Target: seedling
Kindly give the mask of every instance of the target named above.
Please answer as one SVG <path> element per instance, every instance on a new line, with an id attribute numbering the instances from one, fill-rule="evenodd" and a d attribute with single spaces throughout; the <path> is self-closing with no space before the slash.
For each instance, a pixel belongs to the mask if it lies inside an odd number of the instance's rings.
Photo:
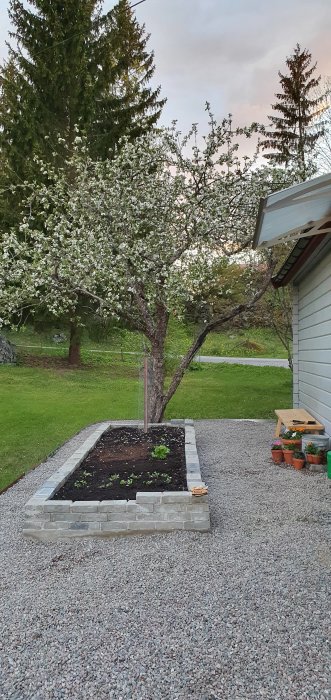
<path id="1" fill-rule="evenodd" d="M 101 487 L 98 488 L 107 488 L 107 487 L 111 488 L 112 487 L 114 482 L 118 481 L 120 477 L 119 474 L 113 474 L 115 475 L 111 475 L 105 483 L 99 486 Z"/>
<path id="2" fill-rule="evenodd" d="M 87 485 L 87 478 L 93 475 L 92 474 L 92 473 L 85 470 L 84 470 L 81 475 L 81 477 L 74 482 L 74 486 L 77 488 L 79 488 L 83 487 Z"/>
<path id="3" fill-rule="evenodd" d="M 151 456 L 154 458 L 159 459 L 166 459 L 166 458 L 170 452 L 170 449 L 165 445 L 156 445 L 151 452 Z"/>

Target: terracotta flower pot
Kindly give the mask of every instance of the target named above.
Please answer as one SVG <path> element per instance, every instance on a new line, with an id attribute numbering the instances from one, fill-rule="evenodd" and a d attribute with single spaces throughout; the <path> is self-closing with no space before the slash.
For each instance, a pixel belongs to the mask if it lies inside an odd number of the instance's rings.
<path id="1" fill-rule="evenodd" d="M 321 456 L 319 455 L 315 455 L 307 453 L 306 455 L 306 459 L 308 463 L 313 464 L 320 464 L 321 462 Z"/>
<path id="2" fill-rule="evenodd" d="M 275 464 L 276 463 L 281 463 L 283 460 L 283 451 L 281 450 L 271 450 L 272 458 Z"/>
<path id="3" fill-rule="evenodd" d="M 298 470 L 303 468 L 305 463 L 305 460 L 303 459 L 298 459 L 293 457 L 292 462 L 293 467 Z"/>
<path id="4" fill-rule="evenodd" d="M 284 449 L 283 452 L 285 464 L 292 465 L 293 461 L 293 451 Z"/>
<path id="5" fill-rule="evenodd" d="M 301 439 L 297 440 L 286 439 L 282 439 L 282 442 L 283 446 L 290 445 L 290 444 L 293 445 L 300 446 L 301 444 Z"/>

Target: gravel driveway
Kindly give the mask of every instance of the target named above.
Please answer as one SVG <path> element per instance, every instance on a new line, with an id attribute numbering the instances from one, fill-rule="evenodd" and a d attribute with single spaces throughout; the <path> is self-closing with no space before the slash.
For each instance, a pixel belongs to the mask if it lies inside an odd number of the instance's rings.
<path id="1" fill-rule="evenodd" d="M 210 488 L 212 531 L 209 535 L 188 532 L 107 540 L 78 540 L 44 545 L 22 540 L 20 508 L 41 482 L 76 448 L 82 437 L 76 437 L 48 461 L 0 497 L 1 539 L 0 583 L 1 590 L 0 643 L 2 666 L 0 673 L 0 700 L 260 700 L 328 699 L 328 662 L 327 635 L 330 594 L 327 589 L 330 555 L 327 537 L 330 533 L 329 493 L 323 475 L 309 475 L 274 466 L 268 459 L 273 425 L 266 421 L 213 420 L 195 422 L 203 476 Z"/>

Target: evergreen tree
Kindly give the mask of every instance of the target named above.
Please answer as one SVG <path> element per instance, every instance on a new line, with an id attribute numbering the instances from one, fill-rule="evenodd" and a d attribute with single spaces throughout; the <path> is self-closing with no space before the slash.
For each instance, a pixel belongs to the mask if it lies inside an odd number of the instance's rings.
<path id="1" fill-rule="evenodd" d="M 148 53 L 146 47 L 149 37 L 138 23 L 127 0 L 120 0 L 111 12 L 103 15 L 101 0 L 30 0 L 30 10 L 19 0 L 11 0 L 9 13 L 14 31 L 10 34 L 15 41 L 15 48 L 10 48 L 9 59 L 0 72 L 0 149 L 18 179 L 24 179 L 31 166 L 32 156 L 36 154 L 48 161 L 58 146 L 57 135 L 63 138 L 63 151 L 70 155 L 76 125 L 87 133 L 93 154 L 105 157 L 113 151 L 120 138 L 125 135 L 132 137 L 138 136 L 152 128 L 159 118 L 164 101 L 158 99 L 160 88 L 152 90 L 148 84 L 155 70 L 153 53 Z"/>
<path id="2" fill-rule="evenodd" d="M 11 193 L 11 186 L 33 179 L 41 182 L 44 176 L 33 158 L 39 155 L 46 163 L 54 160 L 60 167 L 71 154 L 76 127 L 85 132 L 93 155 L 106 157 L 113 152 L 120 138 L 125 135 L 133 138 L 151 129 L 159 117 L 164 101 L 158 99 L 160 88 L 153 91 L 147 85 L 154 72 L 154 56 L 146 51 L 147 38 L 144 27 L 140 27 L 126 0 L 120 0 L 111 12 L 102 15 L 102 0 L 29 0 L 29 8 L 20 0 L 11 0 L 9 13 L 13 28 L 14 47 L 10 48 L 9 57 L 0 72 L 0 162 L 3 167 L 1 175 L 0 231 L 6 231 L 20 216 L 20 198 L 18 189 Z M 71 317 L 70 330 L 71 341 L 70 356 L 74 362 L 79 356 L 79 328 Z M 59 150 L 59 134 L 62 145 Z"/>
<path id="3" fill-rule="evenodd" d="M 289 73 L 285 75 L 279 72 L 280 82 L 283 91 L 275 95 L 277 102 L 271 106 L 277 114 L 269 115 L 270 124 L 273 130 L 264 132 L 266 137 L 262 142 L 263 150 L 273 149 L 264 155 L 270 162 L 292 166 L 299 169 L 302 179 L 306 179 L 311 168 L 313 151 L 316 143 L 323 132 L 311 129 L 321 98 L 317 98 L 314 94 L 314 90 L 318 87 L 321 77 L 314 77 L 316 63 L 311 65 L 312 54 L 306 49 L 301 49 L 298 43 L 293 54 L 286 61 Z"/>
<path id="4" fill-rule="evenodd" d="M 4 106 L 0 108 L 1 128 L 2 126 L 1 147 L 19 177 L 24 177 L 35 153 L 49 160 L 57 142 L 57 134 L 61 135 L 69 149 L 72 143 L 76 123 L 83 129 L 88 127 L 92 116 L 98 77 L 99 0 L 30 0 L 31 9 L 27 9 L 20 0 L 11 0 L 9 14 L 14 30 L 10 36 L 15 40 L 16 48 L 10 48 L 9 61 L 2 70 L 2 103 L 6 104 L 10 98 L 12 106 L 10 113 L 4 113 Z"/>
<path id="5" fill-rule="evenodd" d="M 150 82 L 155 72 L 154 53 L 147 50 L 147 45 L 150 35 L 145 33 L 145 26 L 140 26 L 132 10 L 128 0 L 119 0 L 111 12 L 103 18 L 103 27 L 104 31 L 101 41 L 103 47 L 101 52 L 105 63 L 103 92 L 102 97 L 98 102 L 94 133 L 96 137 L 94 151 L 98 155 L 105 156 L 115 148 L 122 136 L 127 136 L 131 140 L 149 131 L 157 123 L 166 100 L 160 98 L 160 86 L 153 90 L 150 86 Z"/>

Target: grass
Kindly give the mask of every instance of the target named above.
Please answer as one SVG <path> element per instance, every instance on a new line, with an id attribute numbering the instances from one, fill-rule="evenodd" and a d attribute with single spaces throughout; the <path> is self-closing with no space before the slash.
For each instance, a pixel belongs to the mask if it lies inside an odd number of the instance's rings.
<path id="1" fill-rule="evenodd" d="M 0 366 L 1 397 L 0 402 L 1 429 L 0 434 L 0 490 L 43 460 L 66 440 L 88 424 L 106 419 L 143 419 L 143 390 L 136 358 L 128 357 L 124 363 L 120 357 L 109 359 L 109 355 L 95 355 L 85 350 L 83 359 L 90 364 L 87 368 L 74 370 L 27 367 L 23 356 L 20 366 Z M 168 407 L 166 417 L 219 418 L 271 418 L 275 408 L 284 408 L 291 405 L 291 373 L 288 369 L 221 364 L 217 365 L 192 365 L 193 371 L 187 372 L 181 385 Z M 66 351 L 57 348 L 54 353 L 60 356 Z"/>
<path id="2" fill-rule="evenodd" d="M 255 357 L 286 358 L 286 353 L 282 344 L 274 332 L 270 329 L 252 327 L 245 330 L 229 330 L 210 333 L 200 351 L 200 355 L 207 355 L 239 357 Z M 106 339 L 98 341 L 92 340 L 86 335 L 82 346 L 88 350 L 106 350 L 116 352 L 142 352 L 142 339 L 139 333 L 121 330 L 111 332 Z M 167 352 L 172 355 L 179 355 L 184 354 L 193 338 L 194 330 L 193 326 L 185 325 L 173 319 L 169 325 L 169 329 L 167 341 Z M 59 346 L 51 340 L 56 331 L 38 333 L 29 328 L 24 328 L 19 333 L 11 332 L 5 334 L 14 343 L 21 345 L 28 345 L 57 347 Z"/>

